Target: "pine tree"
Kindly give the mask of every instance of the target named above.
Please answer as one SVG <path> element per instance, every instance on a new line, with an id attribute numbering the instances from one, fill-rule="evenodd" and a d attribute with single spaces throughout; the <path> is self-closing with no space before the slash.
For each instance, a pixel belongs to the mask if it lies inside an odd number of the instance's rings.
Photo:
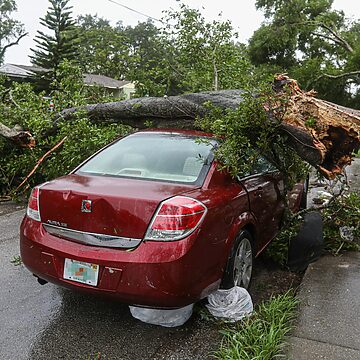
<path id="1" fill-rule="evenodd" d="M 48 10 L 44 18 L 40 18 L 40 24 L 49 29 L 52 34 L 47 34 L 39 30 L 38 33 L 34 40 L 37 44 L 37 49 L 30 49 L 34 54 L 30 56 L 32 64 L 48 69 L 50 69 L 55 73 L 60 63 L 64 60 L 74 60 L 77 56 L 77 36 L 75 31 L 75 23 L 71 16 L 71 12 L 72 6 L 67 6 L 69 0 L 49 0 L 51 5 Z"/>

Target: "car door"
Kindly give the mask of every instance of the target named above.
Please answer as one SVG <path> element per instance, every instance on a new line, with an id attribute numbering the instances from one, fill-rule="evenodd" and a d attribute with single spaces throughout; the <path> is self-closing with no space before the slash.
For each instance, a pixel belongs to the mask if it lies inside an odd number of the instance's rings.
<path id="1" fill-rule="evenodd" d="M 271 163 L 265 157 L 260 157 L 249 175 L 241 178 L 239 180 L 246 190 L 248 194 L 250 210 L 257 222 L 258 233 L 257 236 L 257 251 L 261 250 L 277 233 L 279 229 L 284 208 L 284 205 L 282 197 L 284 189 L 284 183 L 281 175 Z"/>

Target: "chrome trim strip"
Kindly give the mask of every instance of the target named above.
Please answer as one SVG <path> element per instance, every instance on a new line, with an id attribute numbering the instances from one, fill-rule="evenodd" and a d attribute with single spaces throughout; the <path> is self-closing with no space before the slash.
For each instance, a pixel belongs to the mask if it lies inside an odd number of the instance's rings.
<path id="1" fill-rule="evenodd" d="M 95 233 L 85 232 L 80 231 L 43 223 L 43 227 L 49 234 L 64 238 L 88 245 L 105 247 L 118 248 L 133 248 L 139 245 L 142 239 L 127 238 Z"/>

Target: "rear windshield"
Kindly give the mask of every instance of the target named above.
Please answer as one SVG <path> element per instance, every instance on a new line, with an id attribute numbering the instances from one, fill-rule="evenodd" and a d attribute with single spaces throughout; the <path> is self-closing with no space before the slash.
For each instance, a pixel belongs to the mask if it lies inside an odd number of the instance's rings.
<path id="1" fill-rule="evenodd" d="M 212 157 L 211 149 L 215 146 L 215 141 L 203 138 L 167 133 L 143 133 L 132 135 L 122 139 L 111 145 L 96 155 L 79 168 L 76 173 L 84 173 L 98 175 L 160 180 L 173 182 L 188 183 L 195 183 L 204 179 L 210 164 Z"/>

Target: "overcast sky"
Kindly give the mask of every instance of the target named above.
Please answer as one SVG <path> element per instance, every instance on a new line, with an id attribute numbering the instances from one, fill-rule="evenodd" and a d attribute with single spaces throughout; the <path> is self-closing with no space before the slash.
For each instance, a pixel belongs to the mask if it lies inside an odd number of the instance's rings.
<path id="1" fill-rule="evenodd" d="M 114 24 L 118 21 L 122 21 L 124 25 L 135 25 L 140 21 L 145 21 L 147 18 L 122 7 L 113 2 L 117 2 L 158 19 L 162 17 L 162 11 L 171 8 L 176 9 L 179 3 L 175 0 L 113 0 L 71 0 L 69 4 L 73 6 L 74 17 L 81 14 L 91 14 L 108 19 Z M 232 21 L 234 27 L 238 32 L 240 36 L 240 41 L 245 42 L 259 26 L 263 20 L 262 13 L 255 9 L 255 0 L 224 0 L 220 1 L 210 0 L 182 0 L 191 7 L 200 9 L 206 18 L 210 20 L 217 18 L 218 14 L 222 13 L 223 19 L 228 19 Z M 33 39 L 36 35 L 36 31 L 41 28 L 39 24 L 39 17 L 44 16 L 49 5 L 48 0 L 16 0 L 18 10 L 14 17 L 23 23 L 29 35 L 25 38 L 21 40 L 20 45 L 12 47 L 6 52 L 5 62 L 17 64 L 30 64 L 28 56 L 30 53 L 30 48 L 34 46 Z M 334 0 L 334 7 L 337 9 L 342 9 L 348 17 L 360 19 L 360 0 Z"/>

